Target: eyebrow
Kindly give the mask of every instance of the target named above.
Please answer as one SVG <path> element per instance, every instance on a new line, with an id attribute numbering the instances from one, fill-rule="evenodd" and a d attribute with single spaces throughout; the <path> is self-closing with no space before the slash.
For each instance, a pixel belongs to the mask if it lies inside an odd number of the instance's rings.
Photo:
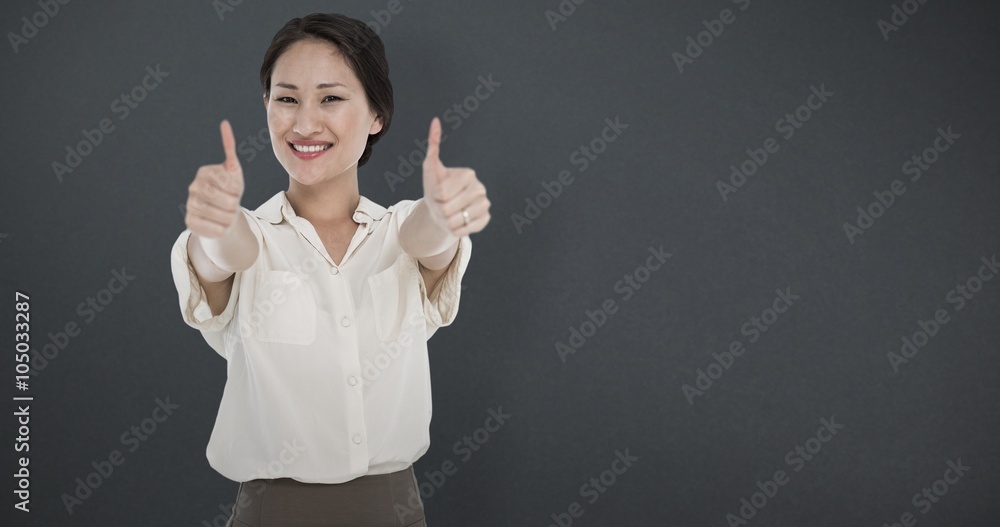
<path id="1" fill-rule="evenodd" d="M 316 89 L 325 89 L 340 86 L 346 87 L 347 86 L 339 82 L 334 82 L 332 83 L 322 83 L 317 85 Z M 294 90 L 298 90 L 297 86 L 287 83 L 282 82 L 278 82 L 274 86 Z"/>

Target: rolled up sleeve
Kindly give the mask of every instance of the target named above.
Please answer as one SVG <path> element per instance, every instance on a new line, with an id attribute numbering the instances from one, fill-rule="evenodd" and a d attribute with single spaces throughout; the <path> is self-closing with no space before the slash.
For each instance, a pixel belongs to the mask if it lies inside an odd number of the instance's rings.
<path id="1" fill-rule="evenodd" d="M 418 282 L 426 323 L 428 339 L 433 335 L 437 328 L 450 325 L 455 319 L 458 312 L 461 294 L 461 282 L 470 261 L 472 249 L 471 237 L 467 235 L 459 239 L 459 245 L 455 255 L 436 285 L 436 292 L 428 291 L 423 275 L 419 271 L 420 266 L 418 259 L 406 255 Z M 398 237 L 399 229 L 405 220 L 414 209 L 418 202 L 414 200 L 402 200 L 393 207 L 395 214 L 395 228 Z"/>
<path id="2" fill-rule="evenodd" d="M 188 325 L 205 333 L 219 332 L 227 326 L 233 319 L 239 295 L 243 272 L 236 272 L 230 296 L 224 311 L 217 315 L 213 316 L 207 300 L 207 295 L 189 258 L 187 247 L 192 234 L 191 230 L 185 230 L 179 235 L 171 251 L 171 268 L 174 282 L 178 295 L 179 304 L 183 320 Z M 206 340 L 215 347 L 214 343 L 206 335 Z"/>
<path id="3" fill-rule="evenodd" d="M 471 257 L 472 245 L 470 236 L 464 236 L 459 240 L 459 244 L 456 254 L 437 284 L 437 290 L 433 296 L 427 289 L 422 273 L 417 272 L 425 316 L 429 330 L 450 325 L 456 318 L 459 307 L 461 292 L 461 282 Z"/>

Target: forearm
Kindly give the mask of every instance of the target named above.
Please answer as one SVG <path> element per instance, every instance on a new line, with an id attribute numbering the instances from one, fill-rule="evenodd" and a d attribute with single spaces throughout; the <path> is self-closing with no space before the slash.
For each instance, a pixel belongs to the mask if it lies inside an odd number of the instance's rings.
<path id="1" fill-rule="evenodd" d="M 256 261 L 260 248 L 256 237 L 252 231 L 248 220 L 244 214 L 240 213 L 231 229 L 223 236 L 216 238 L 206 238 L 192 233 L 188 248 L 189 257 L 193 266 L 200 277 L 209 282 L 219 282 L 225 280 L 235 272 L 243 271 L 249 268 Z"/>
<path id="2" fill-rule="evenodd" d="M 450 232 L 443 229 L 435 223 L 431 217 L 424 198 L 421 198 L 414 207 L 414 209 L 400 227 L 400 244 L 403 251 L 407 254 L 417 259 L 426 267 L 430 269 L 439 269 L 445 267 L 450 262 L 458 247 L 459 238 Z"/>

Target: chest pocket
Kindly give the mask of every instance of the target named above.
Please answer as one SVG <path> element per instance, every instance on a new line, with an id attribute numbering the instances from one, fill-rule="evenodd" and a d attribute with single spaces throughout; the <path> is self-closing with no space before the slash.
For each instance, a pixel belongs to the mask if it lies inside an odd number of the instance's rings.
<path id="1" fill-rule="evenodd" d="M 406 310 L 407 294 L 407 281 L 399 275 L 402 271 L 401 262 L 397 260 L 396 264 L 383 271 L 368 277 L 368 281 L 374 309 L 374 325 L 379 339 L 385 342 L 394 341 L 398 336 L 403 324 Z"/>
<path id="2" fill-rule="evenodd" d="M 248 316 L 248 322 L 256 339 L 263 342 L 305 345 L 314 342 L 316 334 L 316 302 L 310 286 L 305 279 L 293 272 L 263 270 L 258 272 L 255 287 L 255 299 Z"/>

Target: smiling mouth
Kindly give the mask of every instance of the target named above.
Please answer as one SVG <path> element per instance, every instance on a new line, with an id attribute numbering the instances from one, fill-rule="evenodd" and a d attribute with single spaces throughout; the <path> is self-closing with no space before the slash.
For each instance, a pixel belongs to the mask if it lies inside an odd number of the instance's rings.
<path id="1" fill-rule="evenodd" d="M 332 148 L 333 144 L 319 145 L 309 145 L 311 146 L 297 145 L 292 143 L 288 143 L 292 149 L 297 152 L 304 153 L 315 153 L 324 151 Z"/>

